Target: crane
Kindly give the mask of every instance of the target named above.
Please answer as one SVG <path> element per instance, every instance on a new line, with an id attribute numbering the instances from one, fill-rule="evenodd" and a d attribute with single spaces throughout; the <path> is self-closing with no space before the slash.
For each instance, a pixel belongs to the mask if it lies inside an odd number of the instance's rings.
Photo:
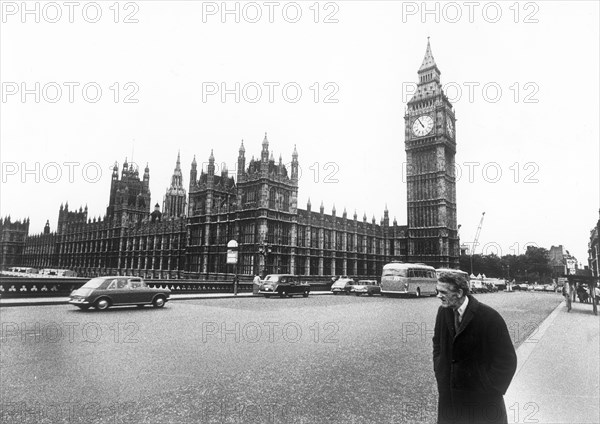
<path id="1" fill-rule="evenodd" d="M 473 274 L 473 254 L 476 248 L 479 238 L 484 218 L 485 214 L 485 212 L 483 212 L 477 229 L 473 244 L 472 251 L 471 249 L 470 262 L 471 274 Z"/>

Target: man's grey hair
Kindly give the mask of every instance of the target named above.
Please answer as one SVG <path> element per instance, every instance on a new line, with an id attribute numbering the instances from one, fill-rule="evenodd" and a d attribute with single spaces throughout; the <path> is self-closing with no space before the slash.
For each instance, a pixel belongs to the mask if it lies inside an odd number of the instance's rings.
<path id="1" fill-rule="evenodd" d="M 460 289 L 462 289 L 465 296 L 470 293 L 469 286 L 469 282 L 468 277 L 461 273 L 456 272 L 448 271 L 439 272 L 438 279 L 439 283 L 446 283 L 452 286 L 452 291 L 456 292 Z"/>

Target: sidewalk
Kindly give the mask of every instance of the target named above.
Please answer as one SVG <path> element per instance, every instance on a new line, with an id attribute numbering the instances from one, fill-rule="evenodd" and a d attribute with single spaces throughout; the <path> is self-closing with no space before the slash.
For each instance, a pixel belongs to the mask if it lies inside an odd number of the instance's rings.
<path id="1" fill-rule="evenodd" d="M 563 301 L 538 328 L 517 350 L 518 367 L 505 399 L 509 423 L 538 423 L 542 424 L 591 423 L 600 423 L 600 317 L 593 315 L 591 304 L 572 303 L 572 311 L 568 312 Z"/>
<path id="2" fill-rule="evenodd" d="M 68 297 L 42 297 L 38 298 L 0 298 L 0 307 L 21 306 L 32 306 L 49 305 L 68 304 Z M 170 301 L 188 300 L 195 299 L 211 299 L 234 298 L 250 298 L 254 297 L 259 298 L 263 298 L 263 295 L 253 295 L 252 293 L 244 292 L 237 295 L 230 293 L 208 293 L 186 294 L 172 294 L 170 297 Z M 331 291 L 311 291 L 309 295 L 324 295 L 331 294 Z"/>

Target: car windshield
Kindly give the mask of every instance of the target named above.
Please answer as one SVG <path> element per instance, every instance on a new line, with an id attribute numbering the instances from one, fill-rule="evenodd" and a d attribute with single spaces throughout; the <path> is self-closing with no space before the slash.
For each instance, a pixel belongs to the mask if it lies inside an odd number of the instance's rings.
<path id="1" fill-rule="evenodd" d="M 82 288 L 92 289 L 100 287 L 106 280 L 106 278 L 95 278 L 90 280 L 81 287 Z"/>
<path id="2" fill-rule="evenodd" d="M 279 276 L 275 275 L 267 275 L 267 276 L 264 281 L 264 283 L 273 283 L 278 282 L 279 278 Z"/>

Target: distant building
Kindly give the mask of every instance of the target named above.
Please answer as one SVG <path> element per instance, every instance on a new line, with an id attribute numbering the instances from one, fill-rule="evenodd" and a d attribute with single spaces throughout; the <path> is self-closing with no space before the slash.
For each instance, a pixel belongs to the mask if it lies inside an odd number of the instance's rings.
<path id="1" fill-rule="evenodd" d="M 12 222 L 10 216 L 0 219 L 0 257 L 2 269 L 5 269 L 9 267 L 21 265 L 23 252 L 26 238 L 28 234 L 29 226 L 29 218 Z"/>
<path id="2" fill-rule="evenodd" d="M 137 168 L 125 160 L 120 173 L 116 162 L 113 169 L 108 206 L 104 217 L 89 218 L 87 207 L 72 211 L 67 204 L 60 206 L 56 232 L 50 232 L 49 223 L 42 234 L 26 238 L 21 258 L 14 256 L 13 261 L 21 260 L 23 265 L 74 270 L 81 276 L 116 274 L 137 275 L 147 278 L 180 278 L 209 279 L 220 278 L 234 271 L 226 262 L 227 243 L 234 238 L 239 244 L 237 273 L 245 275 L 260 273 L 290 273 L 315 276 L 346 275 L 375 278 L 380 276 L 384 264 L 391 261 L 421 262 L 438 267 L 458 268 L 460 251 L 456 215 L 456 182 L 454 162 L 456 150 L 455 116 L 453 107 L 443 91 L 439 71 L 428 42 L 424 59 L 418 73 L 417 90 L 407 105 L 405 117 L 405 148 L 407 157 L 408 225 L 400 226 L 394 218 L 392 224 L 386 206 L 379 223 L 374 216 L 368 222 L 366 214 L 348 216 L 346 208 L 339 217 L 335 207 L 326 215 L 322 202 L 318 211 L 313 211 L 310 199 L 304 210 L 298 206 L 299 172 L 298 152 L 294 146 L 290 167 L 284 165 L 281 155 L 276 161 L 265 134 L 259 154 L 248 161 L 243 141 L 239 149 L 236 175 L 229 175 L 228 170 L 216 171 L 214 153 L 210 153 L 207 169 L 198 171 L 195 157 L 191 164 L 189 190 L 186 195 L 178 153 L 171 184 L 164 196 L 162 212 L 158 203 L 150 213 L 149 168 L 147 164 L 141 179 Z"/>
<path id="3" fill-rule="evenodd" d="M 563 277 L 567 275 L 577 275 L 578 265 L 577 259 L 574 256 L 570 255 L 569 251 L 565 250 L 562 245 L 557 246 L 551 246 L 549 253 L 549 263 L 552 268 L 554 277 Z"/>

